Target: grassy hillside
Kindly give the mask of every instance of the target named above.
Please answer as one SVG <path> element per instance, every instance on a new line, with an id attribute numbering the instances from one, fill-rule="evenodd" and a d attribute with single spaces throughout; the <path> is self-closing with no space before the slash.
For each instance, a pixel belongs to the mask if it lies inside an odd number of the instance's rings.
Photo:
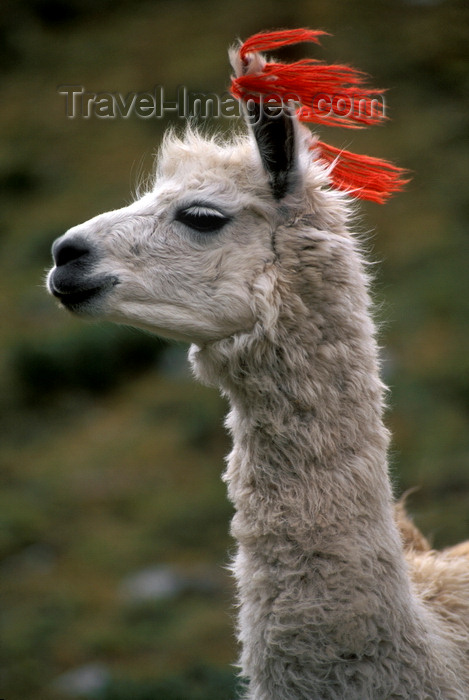
<path id="1" fill-rule="evenodd" d="M 309 55 L 353 64 L 373 74 L 375 85 L 390 87 L 387 100 L 392 121 L 380 128 L 353 134 L 324 129 L 322 136 L 334 144 L 392 159 L 413 172 L 408 189 L 384 207 L 363 205 L 361 229 L 370 232 L 370 257 L 376 261 L 376 297 L 383 349 L 385 380 L 391 388 L 387 421 L 394 434 L 391 458 L 397 493 L 418 486 L 409 503 L 417 523 L 440 547 L 469 536 L 469 237 L 467 229 L 469 153 L 469 11 L 466 3 L 377 0 L 315 2 L 309 0 L 244 2 L 140 1 L 19 0 L 5 4 L 0 22 L 0 76 L 2 87 L 0 172 L 1 320 L 0 381 L 0 552 L 1 598 L 4 604 L 0 696 L 10 700 L 66 698 L 86 687 L 63 677 L 67 671 L 88 669 L 94 681 L 86 695 L 97 700 L 223 700 L 234 695 L 231 665 L 236 658 L 232 585 L 225 569 L 232 543 L 227 533 L 231 511 L 220 476 L 229 443 L 221 425 L 226 407 L 215 391 L 196 385 L 189 376 L 181 348 L 128 329 L 82 323 L 61 312 L 42 287 L 53 239 L 74 224 L 129 201 L 140 178 L 151 170 L 153 154 L 168 123 L 183 125 L 171 114 L 164 119 L 67 119 L 59 85 L 81 85 L 89 92 L 149 91 L 161 84 L 169 98 L 182 83 L 191 91 L 224 92 L 230 75 L 225 50 L 235 37 L 278 26 L 323 28 L 335 35 Z M 175 584 L 154 597 L 129 597 L 125 592 L 133 576 L 144 570 Z M 226 128 L 228 123 L 212 120 L 210 128 Z"/>

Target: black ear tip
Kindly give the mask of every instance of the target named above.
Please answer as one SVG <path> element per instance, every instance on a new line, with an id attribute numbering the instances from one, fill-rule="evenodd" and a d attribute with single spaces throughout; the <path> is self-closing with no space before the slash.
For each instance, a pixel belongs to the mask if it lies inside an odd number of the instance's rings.
<path id="1" fill-rule="evenodd" d="M 263 165 L 269 176 L 272 192 L 275 199 L 280 200 L 291 191 L 296 181 L 296 139 L 294 117 L 293 113 L 284 107 L 268 106 L 251 101 L 247 106 L 247 117 L 253 131 L 257 144 Z"/>

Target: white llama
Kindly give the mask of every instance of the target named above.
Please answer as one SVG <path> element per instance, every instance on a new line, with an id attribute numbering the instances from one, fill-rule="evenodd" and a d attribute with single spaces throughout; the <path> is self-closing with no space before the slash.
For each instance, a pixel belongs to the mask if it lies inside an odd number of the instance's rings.
<path id="1" fill-rule="evenodd" d="M 128 207 L 102 214 L 70 230 L 52 246 L 55 265 L 48 277 L 48 288 L 68 310 L 83 316 L 101 317 L 148 329 L 159 335 L 191 342 L 190 359 L 198 379 L 219 386 L 232 405 L 226 422 L 234 441 L 224 479 L 236 510 L 231 529 L 239 547 L 233 565 L 239 593 L 240 668 L 248 683 L 249 700 L 469 700 L 469 542 L 439 553 L 431 550 L 400 508 L 394 508 L 387 468 L 388 433 L 382 423 L 383 397 L 364 264 L 358 243 L 348 228 L 351 197 L 337 190 L 361 186 L 351 196 L 363 196 L 368 182 L 369 198 L 382 199 L 370 174 L 374 161 L 364 159 L 353 174 L 352 156 L 342 172 L 340 159 L 326 161 L 327 151 L 287 109 L 266 109 L 254 98 L 249 111 L 256 118 L 247 135 L 227 141 L 205 139 L 189 129 L 182 140 L 171 134 L 164 139 L 152 189 Z M 295 31 L 256 36 L 233 53 L 235 95 L 253 89 L 247 78 L 272 77 L 272 66 L 257 51 L 301 38 Z M 394 172 L 383 164 L 382 176 Z M 388 180 L 387 192 L 398 187 Z"/>

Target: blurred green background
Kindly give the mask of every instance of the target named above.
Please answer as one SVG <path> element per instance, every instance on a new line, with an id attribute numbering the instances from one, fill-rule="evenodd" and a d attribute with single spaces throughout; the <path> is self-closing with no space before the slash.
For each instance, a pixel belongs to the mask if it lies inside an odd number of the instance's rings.
<path id="1" fill-rule="evenodd" d="M 0 169 L 1 320 L 0 397 L 2 668 L 0 696 L 6 700 L 58 700 L 76 696 L 104 700 L 221 700 L 235 697 L 233 587 L 224 567 L 234 546 L 227 533 L 231 511 L 220 477 L 229 442 L 221 424 L 226 407 L 216 392 L 193 383 L 186 368 L 185 350 L 130 329 L 82 323 L 61 312 L 43 288 L 44 271 L 50 264 L 50 246 L 56 235 L 98 213 L 128 203 L 138 180 L 151 170 L 153 154 L 168 123 L 183 125 L 179 119 L 67 119 L 59 85 L 78 84 L 93 92 L 147 91 L 160 84 L 169 97 L 181 83 L 192 91 L 224 92 L 228 84 L 227 45 L 262 29 L 306 26 L 330 31 L 321 48 L 302 46 L 297 54 L 350 63 L 372 74 L 374 85 L 388 87 L 389 124 L 359 133 L 323 129 L 320 136 L 336 145 L 394 160 L 414 173 L 408 188 L 384 207 L 363 204 L 360 230 L 369 233 L 371 257 L 377 262 L 375 290 L 383 349 L 385 381 L 391 386 L 387 422 L 394 434 L 391 462 L 397 494 L 416 486 L 409 503 L 416 522 L 438 547 L 469 537 L 469 230 L 469 7 L 466 2 L 427 0 L 245 1 L 5 0 L 0 15 L 1 136 Z"/>

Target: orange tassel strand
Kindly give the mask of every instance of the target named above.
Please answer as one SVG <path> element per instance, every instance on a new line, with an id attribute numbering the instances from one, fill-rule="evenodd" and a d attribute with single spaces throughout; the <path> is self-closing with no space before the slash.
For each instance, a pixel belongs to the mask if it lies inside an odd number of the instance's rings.
<path id="1" fill-rule="evenodd" d="M 302 29 L 258 33 L 241 44 L 239 54 L 245 68 L 242 75 L 232 78 L 231 92 L 240 101 L 252 100 L 269 104 L 295 104 L 298 121 L 350 128 L 361 128 L 379 123 L 385 118 L 383 101 L 378 98 L 384 91 L 380 89 L 374 90 L 365 86 L 366 74 L 347 65 L 329 65 L 314 59 L 303 59 L 290 64 L 267 62 L 262 64 L 261 70 L 249 70 L 252 59 L 249 54 L 302 42 L 313 42 L 319 44 L 319 38 L 327 32 Z M 382 203 L 395 192 L 401 190 L 408 180 L 404 179 L 406 171 L 384 160 L 339 149 L 319 141 L 311 149 L 319 154 L 319 158 L 331 166 L 331 179 L 335 188 L 348 192 L 355 197 Z"/>
<path id="2" fill-rule="evenodd" d="M 333 167 L 331 177 L 335 187 L 340 190 L 347 191 L 355 197 L 382 204 L 390 196 L 395 192 L 400 191 L 409 180 L 404 178 L 406 171 L 385 160 L 366 155 L 356 154 L 332 146 L 323 142 L 319 141 L 313 145 L 312 150 L 319 149 L 319 159 Z"/>
<path id="3" fill-rule="evenodd" d="M 251 52 L 268 51 L 282 46 L 306 42 L 311 42 L 320 43 L 318 37 L 328 33 L 320 30 L 298 29 L 292 30 L 282 30 L 270 32 L 261 32 L 252 36 L 243 43 L 240 49 L 240 55 L 244 62 L 246 55 Z"/>
<path id="4" fill-rule="evenodd" d="M 239 99 L 244 99 L 248 96 L 256 101 L 260 101 L 261 95 L 272 101 L 282 102 L 293 101 L 303 105 L 297 117 L 303 121 L 311 121 L 334 126 L 344 126 L 350 128 L 359 128 L 363 125 L 379 123 L 384 117 L 382 103 L 372 97 L 382 94 L 383 90 L 371 91 L 362 87 L 365 75 L 348 66 L 336 65 L 326 65 L 313 60 L 306 59 L 290 64 L 266 63 L 261 74 L 246 74 L 234 79 L 232 83 L 232 93 Z"/>

